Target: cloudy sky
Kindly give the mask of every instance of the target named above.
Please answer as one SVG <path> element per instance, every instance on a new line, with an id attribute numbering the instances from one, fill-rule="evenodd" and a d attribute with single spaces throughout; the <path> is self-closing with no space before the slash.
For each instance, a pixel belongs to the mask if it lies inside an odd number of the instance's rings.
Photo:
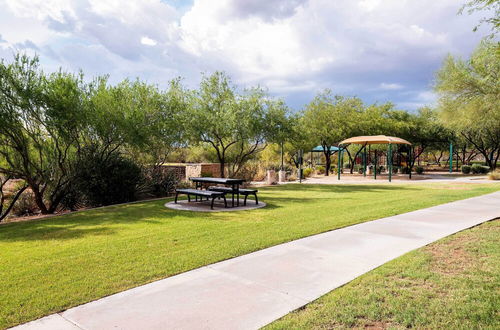
<path id="1" fill-rule="evenodd" d="M 45 71 L 53 71 L 60 67 L 70 71 L 83 70 L 87 75 L 110 74 L 112 82 L 136 77 L 164 86 L 172 78 L 182 76 L 187 87 L 197 87 L 202 73 L 210 73 L 216 70 L 225 70 L 240 87 L 260 85 L 267 88 L 272 95 L 285 99 L 292 108 L 299 109 L 319 91 L 328 87 L 338 94 L 359 96 L 366 102 L 394 102 L 401 108 L 411 110 L 434 102 L 432 87 L 434 73 L 448 53 L 466 58 L 488 31 L 471 32 L 480 17 L 456 14 L 463 2 L 458 0 L 187 0 L 0 0 L 0 57 L 10 62 L 14 52 L 19 50 L 39 54 Z"/>

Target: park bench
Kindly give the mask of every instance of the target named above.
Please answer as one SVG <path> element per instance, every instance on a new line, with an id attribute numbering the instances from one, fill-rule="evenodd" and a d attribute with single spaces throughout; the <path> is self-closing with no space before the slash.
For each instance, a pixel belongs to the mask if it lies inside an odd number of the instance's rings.
<path id="1" fill-rule="evenodd" d="M 245 196 L 244 201 L 244 206 L 246 206 L 247 199 L 248 195 L 253 195 L 255 198 L 256 204 L 258 204 L 258 199 L 257 194 L 258 190 L 256 189 L 238 189 L 238 193 Z M 227 193 L 235 193 L 234 189 L 227 187 L 211 186 L 207 189 L 210 191 L 222 192 Z"/>
<path id="2" fill-rule="evenodd" d="M 215 198 L 223 198 L 225 207 L 227 207 L 226 197 L 225 196 L 226 192 L 218 191 L 203 190 L 193 189 L 176 189 L 175 203 L 177 203 L 178 195 L 181 194 L 186 194 L 188 197 L 188 202 L 192 201 L 191 200 L 190 197 L 192 196 L 201 197 L 202 201 L 204 196 L 208 199 L 211 198 L 211 209 L 213 209 L 214 203 Z"/>

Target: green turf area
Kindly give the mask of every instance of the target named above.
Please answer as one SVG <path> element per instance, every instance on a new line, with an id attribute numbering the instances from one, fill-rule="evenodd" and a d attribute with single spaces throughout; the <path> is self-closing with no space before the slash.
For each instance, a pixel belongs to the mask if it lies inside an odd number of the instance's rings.
<path id="1" fill-rule="evenodd" d="M 333 291 L 301 309 L 292 313 L 269 325 L 266 329 L 321 329 L 344 328 L 388 328 L 401 329 L 410 327 L 420 329 L 500 329 L 500 294 L 500 250 L 498 244 L 500 236 L 500 220 L 496 220 L 459 233 L 407 254 L 390 262 L 342 287 Z"/>
<path id="2" fill-rule="evenodd" d="M 363 185 L 302 185 L 295 184 L 260 189 L 260 198 L 269 205 L 258 210 L 235 212 L 201 213 L 171 210 L 164 207 L 165 199 L 97 209 L 36 221 L 6 224 L 0 227 L 0 328 L 10 326 L 30 320 L 142 284 L 218 261 L 247 253 L 283 242 L 353 224 L 500 190 L 500 185 L 461 184 Z"/>

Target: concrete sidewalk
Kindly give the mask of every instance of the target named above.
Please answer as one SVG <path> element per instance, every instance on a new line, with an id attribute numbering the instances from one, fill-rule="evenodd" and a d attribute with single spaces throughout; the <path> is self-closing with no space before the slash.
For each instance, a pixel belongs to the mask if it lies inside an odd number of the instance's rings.
<path id="1" fill-rule="evenodd" d="M 500 192 L 494 193 L 356 225 L 293 241 L 174 276 L 94 301 L 17 327 L 17 329 L 236 329 L 256 329 L 269 323 L 369 271 L 405 253 L 457 232 L 500 216 Z"/>

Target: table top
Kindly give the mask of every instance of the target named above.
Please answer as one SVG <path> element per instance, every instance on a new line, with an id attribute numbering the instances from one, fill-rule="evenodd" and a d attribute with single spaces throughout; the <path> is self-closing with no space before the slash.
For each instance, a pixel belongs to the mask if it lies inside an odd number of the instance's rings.
<path id="1" fill-rule="evenodd" d="M 196 182 L 216 183 L 219 184 L 241 184 L 246 181 L 244 179 L 226 178 L 222 178 L 202 177 L 190 177 L 189 180 Z"/>

